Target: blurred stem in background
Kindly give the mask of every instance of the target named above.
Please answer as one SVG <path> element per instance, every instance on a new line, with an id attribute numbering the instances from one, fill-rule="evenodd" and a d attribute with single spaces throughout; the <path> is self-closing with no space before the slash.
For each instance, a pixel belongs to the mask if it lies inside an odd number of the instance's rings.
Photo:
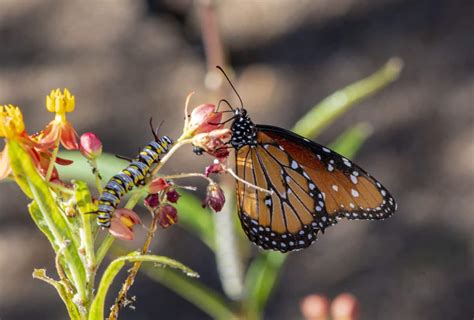
<path id="1" fill-rule="evenodd" d="M 237 246 L 237 238 L 232 217 L 235 212 L 234 200 L 230 197 L 235 189 L 233 179 L 226 177 L 219 182 L 226 194 L 228 199 L 222 211 L 218 215 L 214 215 L 215 245 L 215 252 L 217 268 L 223 289 L 227 296 L 233 300 L 238 300 L 242 298 L 243 282 L 243 265 L 241 256 Z M 208 89 L 211 90 L 214 102 L 223 97 L 226 90 L 223 89 L 223 77 L 216 67 L 219 66 L 226 68 L 226 60 L 218 23 L 218 18 L 214 1 L 204 0 L 196 1 L 199 12 L 202 38 L 205 51 L 207 67 L 207 72 L 205 82 Z"/>

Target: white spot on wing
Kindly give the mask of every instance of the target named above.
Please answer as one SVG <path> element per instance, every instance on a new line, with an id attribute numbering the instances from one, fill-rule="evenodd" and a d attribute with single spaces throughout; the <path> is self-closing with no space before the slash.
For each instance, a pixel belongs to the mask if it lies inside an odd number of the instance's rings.
<path id="1" fill-rule="evenodd" d="M 331 151 L 327 148 L 324 147 L 321 149 L 325 152 L 330 153 Z"/>
<path id="2" fill-rule="evenodd" d="M 297 169 L 298 167 L 298 165 L 296 161 L 292 160 L 291 164 L 291 168 L 293 169 Z"/>
<path id="3" fill-rule="evenodd" d="M 329 163 L 327 168 L 329 172 L 330 170 L 330 172 L 334 170 L 334 167 L 330 164 Z"/>
<path id="4" fill-rule="evenodd" d="M 357 197 L 359 197 L 359 192 L 357 190 L 353 189 L 351 189 L 351 192 L 352 196 Z"/>
<path id="5" fill-rule="evenodd" d="M 350 178 L 353 183 L 356 184 L 358 183 L 358 180 L 356 176 L 352 175 L 350 175 Z"/>
<path id="6" fill-rule="evenodd" d="M 337 192 L 338 190 L 338 186 L 336 185 L 332 185 L 332 189 Z"/>

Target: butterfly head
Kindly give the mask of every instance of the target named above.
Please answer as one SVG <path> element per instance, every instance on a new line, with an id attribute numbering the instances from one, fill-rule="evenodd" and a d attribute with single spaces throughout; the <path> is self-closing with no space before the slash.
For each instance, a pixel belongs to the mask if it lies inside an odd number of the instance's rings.
<path id="1" fill-rule="evenodd" d="M 244 108 L 238 108 L 234 110 L 234 119 L 231 126 L 232 135 L 230 143 L 233 148 L 237 149 L 237 150 L 246 145 L 257 145 L 257 134 L 256 125 L 252 122 Z"/>

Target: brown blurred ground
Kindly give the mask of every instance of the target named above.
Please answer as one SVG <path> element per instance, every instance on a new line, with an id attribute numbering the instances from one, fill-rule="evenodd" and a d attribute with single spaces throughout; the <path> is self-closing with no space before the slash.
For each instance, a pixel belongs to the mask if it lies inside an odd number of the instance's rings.
<path id="1" fill-rule="evenodd" d="M 474 315 L 474 140 L 474 47 L 473 24 L 474 10 L 472 1 L 335 0 L 308 1 L 223 1 L 219 10 L 224 39 L 232 63 L 240 77 L 239 90 L 255 121 L 289 128 L 308 108 L 334 90 L 371 73 L 393 55 L 405 60 L 405 69 L 399 81 L 341 118 L 319 140 L 325 144 L 353 122 L 369 121 L 376 131 L 356 160 L 391 188 L 399 203 L 399 212 L 390 220 L 380 223 L 343 223 L 328 232 L 310 249 L 291 255 L 284 269 L 280 284 L 267 309 L 268 319 L 297 319 L 299 300 L 306 294 L 319 292 L 333 296 L 342 291 L 352 292 L 360 299 L 362 319 L 471 319 Z M 41 128 L 52 117 L 44 111 L 44 96 L 54 87 L 69 87 L 77 99 L 77 110 L 71 118 L 79 132 L 92 131 L 102 137 L 106 151 L 121 154 L 134 154 L 137 148 L 151 139 L 146 123 L 149 116 L 166 120 L 163 131 L 175 137 L 182 125 L 182 108 L 187 92 L 197 91 L 194 103 L 205 102 L 207 93 L 203 84 L 205 65 L 195 10 L 191 1 L 142 2 L 138 1 L 67 2 L 51 1 L 34 2 L 9 0 L 0 2 L 0 102 L 21 105 L 31 132 Z M 50 319 L 65 319 L 63 306 L 51 288 L 30 276 L 34 266 L 51 269 L 52 254 L 45 239 L 34 227 L 26 211 L 26 201 L 13 184 L 0 184 L 0 319 L 33 319 L 41 314 Z M 205 319 L 206 315 L 169 291 L 141 276 L 132 293 L 138 295 L 137 310 L 122 313 L 124 319 L 153 319 L 158 318 Z M 158 252 L 174 257 L 200 272 L 202 281 L 220 290 L 212 254 L 190 235 L 175 228 L 159 236 Z M 171 171 L 179 172 L 187 163 L 189 153 L 181 153 Z M 205 164 L 196 160 L 196 170 Z"/>

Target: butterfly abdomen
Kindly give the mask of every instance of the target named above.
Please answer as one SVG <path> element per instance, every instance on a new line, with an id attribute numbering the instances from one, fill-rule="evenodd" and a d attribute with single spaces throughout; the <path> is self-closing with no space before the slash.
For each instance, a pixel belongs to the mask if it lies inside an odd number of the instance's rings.
<path id="1" fill-rule="evenodd" d="M 129 191 L 138 186 L 143 185 L 152 165 L 159 162 L 160 155 L 165 154 L 173 143 L 172 139 L 167 136 L 164 136 L 156 141 L 153 141 L 143 148 L 134 160 L 130 163 L 128 167 L 112 177 L 107 183 L 99 200 L 99 204 L 97 222 L 99 226 L 106 228 L 110 227 L 112 215 L 120 202 L 121 198 Z"/>

